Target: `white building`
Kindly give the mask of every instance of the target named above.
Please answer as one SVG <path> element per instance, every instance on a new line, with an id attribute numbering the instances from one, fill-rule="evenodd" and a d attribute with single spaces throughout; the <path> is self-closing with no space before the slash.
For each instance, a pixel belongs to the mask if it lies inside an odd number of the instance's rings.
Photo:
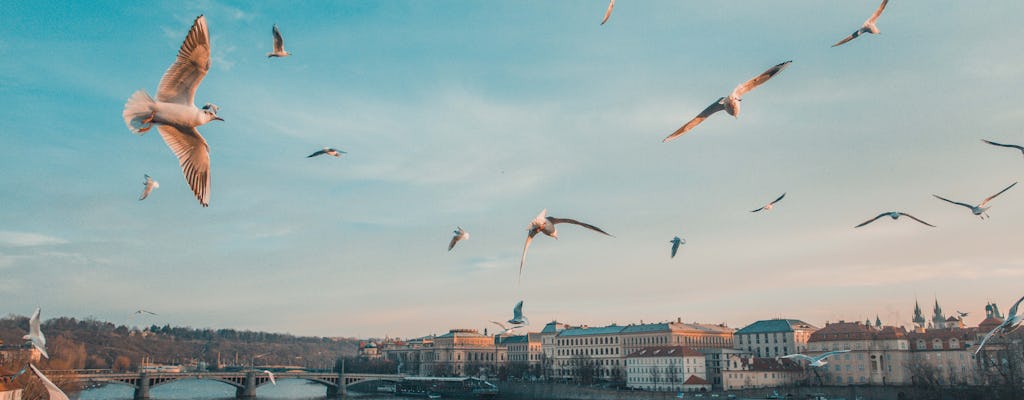
<path id="1" fill-rule="evenodd" d="M 657 346 L 643 348 L 630 354 L 626 358 L 626 383 L 628 387 L 647 390 L 684 391 L 706 391 L 712 389 L 706 378 L 705 357 L 703 353 L 688 347 L 678 346 Z"/>

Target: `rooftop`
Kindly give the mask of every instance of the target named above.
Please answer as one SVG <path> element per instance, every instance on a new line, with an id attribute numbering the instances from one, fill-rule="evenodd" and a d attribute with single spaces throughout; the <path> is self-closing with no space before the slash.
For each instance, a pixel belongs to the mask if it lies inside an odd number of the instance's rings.
<path id="1" fill-rule="evenodd" d="M 736 335 L 749 334 L 765 333 L 788 332 L 792 332 L 798 329 L 806 329 L 815 330 L 819 328 L 801 320 L 791 319 L 772 319 L 770 320 L 763 320 L 755 322 L 735 332 Z"/>
<path id="2" fill-rule="evenodd" d="M 638 350 L 628 355 L 627 358 L 654 357 L 704 357 L 703 353 L 692 348 L 683 346 L 656 346 L 652 347 L 646 347 Z"/>
<path id="3" fill-rule="evenodd" d="M 611 326 L 590 328 L 591 327 L 573 328 L 565 329 L 558 333 L 557 337 L 572 337 L 579 336 L 602 335 L 621 333 L 625 327 L 614 325 L 609 325 Z"/>

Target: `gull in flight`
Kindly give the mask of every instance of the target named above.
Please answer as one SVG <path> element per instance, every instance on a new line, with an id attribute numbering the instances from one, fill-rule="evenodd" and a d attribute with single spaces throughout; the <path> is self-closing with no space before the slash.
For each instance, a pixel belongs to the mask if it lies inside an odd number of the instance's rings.
<path id="1" fill-rule="evenodd" d="M 37 307 L 29 321 L 29 333 L 23 336 L 23 340 L 28 340 L 32 345 L 38 349 L 45 358 L 49 358 L 46 349 L 46 340 L 44 335 L 41 331 L 41 327 L 40 314 L 41 310 Z"/>
<path id="2" fill-rule="evenodd" d="M 457 230 L 453 231 L 454 235 L 449 244 L 448 249 L 450 252 L 459 241 L 468 239 L 470 236 L 467 232 L 460 227 L 457 227 Z"/>
<path id="3" fill-rule="evenodd" d="M 779 202 L 781 200 L 785 197 L 786 193 L 784 193 L 776 199 L 764 206 L 755 210 L 750 211 L 753 212 L 758 212 L 763 210 L 766 211 L 773 209 L 775 203 Z"/>
<path id="4" fill-rule="evenodd" d="M 934 228 L 935 226 L 913 216 L 909 214 L 897 211 L 892 211 L 890 212 L 884 212 L 875 217 L 860 224 L 854 227 L 857 228 L 864 226 L 877 220 L 883 217 L 887 216 L 895 220 L 902 216 L 906 216 L 916 221 Z"/>
<path id="5" fill-rule="evenodd" d="M 325 147 L 323 149 L 315 152 L 306 157 L 309 158 L 314 157 L 326 154 L 336 157 L 341 157 L 341 154 L 348 154 L 344 151 L 338 150 L 333 148 Z"/>
<path id="6" fill-rule="evenodd" d="M 268 375 L 269 378 L 272 384 L 276 386 L 276 382 L 274 374 L 271 371 L 267 370 L 263 370 L 262 372 Z"/>
<path id="7" fill-rule="evenodd" d="M 880 32 L 875 23 L 883 11 L 887 4 L 888 0 L 883 0 L 881 4 L 868 20 L 867 19 L 861 27 L 850 35 L 831 46 L 834 47 L 844 44 L 865 33 L 877 34 Z"/>
<path id="8" fill-rule="evenodd" d="M 979 204 L 975 206 L 959 202 L 956 202 L 933 194 L 934 197 L 952 204 L 963 206 L 971 210 L 974 215 L 978 216 L 982 219 L 988 218 L 987 210 L 992 206 L 986 206 L 990 201 L 1004 192 L 1008 190 L 1017 184 L 1017 182 L 1013 183 L 999 192 L 985 199 Z"/>
<path id="9" fill-rule="evenodd" d="M 811 367 L 819 367 L 824 366 L 828 362 L 824 360 L 831 356 L 838 354 L 849 352 L 851 350 L 839 350 L 835 351 L 832 351 L 817 355 L 812 357 L 801 354 L 792 354 L 783 356 L 780 358 L 794 358 L 802 360 L 808 361 Z"/>
<path id="10" fill-rule="evenodd" d="M 1003 334 L 1011 333 L 1018 329 L 1022 320 L 1022 316 L 1017 314 L 1018 307 L 1024 299 L 1022 296 L 1010 309 L 1006 319 L 986 335 L 974 353 L 977 354 L 985 344 L 995 333 L 999 332 Z"/>
<path id="11" fill-rule="evenodd" d="M 513 318 L 507 321 L 509 324 L 517 325 L 512 328 L 516 328 L 529 324 L 528 320 L 523 314 L 522 310 L 523 302 L 521 299 L 515 306 L 513 312 L 514 313 Z"/>
<path id="12" fill-rule="evenodd" d="M 284 51 L 283 38 L 276 24 L 274 24 L 272 29 L 273 39 L 273 52 L 267 53 L 267 58 L 276 57 L 286 57 L 292 54 L 285 50 Z"/>
<path id="13" fill-rule="evenodd" d="M 711 115 L 719 111 L 725 110 L 728 114 L 738 118 L 740 111 L 740 104 L 743 95 L 759 86 L 787 67 L 793 61 L 786 61 L 770 68 L 761 74 L 735 87 L 731 94 L 727 97 L 721 97 L 676 131 L 665 138 L 662 142 L 667 142 L 676 139 L 698 125 Z"/>
<path id="14" fill-rule="evenodd" d="M 510 334 L 514 333 L 514 330 L 519 328 L 522 326 L 513 326 L 509 327 L 504 324 L 501 323 L 496 321 L 490 321 L 491 323 L 495 324 L 501 328 L 503 329 L 495 335 L 500 336 L 506 334 Z"/>
<path id="15" fill-rule="evenodd" d="M 135 315 L 140 315 L 147 314 L 157 316 L 158 314 L 147 310 L 141 309 L 139 309 L 132 314 Z"/>
<path id="16" fill-rule="evenodd" d="M 608 20 L 609 19 L 613 9 L 615 2 L 615 0 L 610 0 L 608 7 L 601 23 L 601 25 L 604 25 Z"/>
<path id="17" fill-rule="evenodd" d="M 1014 148 L 1019 150 L 1023 153 L 1021 154 L 1024 155 L 1024 146 L 1017 145 L 1011 144 L 1003 144 L 986 140 L 982 139 L 982 141 L 991 145 L 1003 147 Z"/>
<path id="18" fill-rule="evenodd" d="M 40 371 L 33 365 L 29 364 L 32 371 L 39 377 L 43 384 L 48 394 L 48 400 L 69 400 L 68 396 L 59 388 L 53 383 Z"/>
<path id="19" fill-rule="evenodd" d="M 557 239 L 557 229 L 555 225 L 561 223 L 569 223 L 578 225 L 590 229 L 608 236 L 612 235 L 595 226 L 572 219 L 551 217 L 546 215 L 546 209 L 544 209 L 533 219 L 528 227 L 528 236 L 525 242 L 519 270 L 519 277 L 521 281 L 522 270 L 525 262 L 525 257 L 528 249 L 533 239 L 539 232 L 553 238 Z"/>
<path id="20" fill-rule="evenodd" d="M 140 201 L 146 199 L 149 195 L 154 189 L 159 188 L 159 183 L 151 178 L 149 175 L 144 175 L 145 179 L 144 184 L 144 190 L 141 195 L 139 199 Z"/>
<path id="21" fill-rule="evenodd" d="M 968 316 L 970 314 L 967 312 L 962 312 L 958 310 L 956 310 L 956 312 L 959 316 L 961 318 Z"/>
<path id="22" fill-rule="evenodd" d="M 207 207 L 209 202 L 211 179 L 210 170 L 209 147 L 196 128 L 214 120 L 224 121 L 216 115 L 219 109 L 216 105 L 208 103 L 199 109 L 194 104 L 196 90 L 210 68 L 210 39 L 205 18 L 201 14 L 195 21 L 185 39 L 174 62 L 162 76 L 154 101 L 142 88 L 132 94 L 125 105 L 123 112 L 124 122 L 133 133 L 144 134 L 155 125 L 166 143 L 178 158 L 185 178 L 202 206 Z"/>
<path id="23" fill-rule="evenodd" d="M 685 239 L 682 239 L 677 236 L 676 236 L 669 242 L 672 243 L 671 252 L 671 258 L 674 258 L 680 245 L 686 243 Z"/>

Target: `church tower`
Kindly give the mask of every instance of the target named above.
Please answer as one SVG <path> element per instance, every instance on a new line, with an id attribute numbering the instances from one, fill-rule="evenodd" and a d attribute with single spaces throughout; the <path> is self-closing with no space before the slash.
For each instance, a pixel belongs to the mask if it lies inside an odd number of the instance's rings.
<path id="1" fill-rule="evenodd" d="M 941 329 L 946 327 L 946 317 L 942 315 L 942 310 L 938 303 L 936 298 L 933 311 L 932 323 L 936 329 Z"/>
<path id="2" fill-rule="evenodd" d="M 917 329 L 923 330 L 926 325 L 926 321 L 922 314 L 922 311 L 917 300 L 915 300 L 914 316 L 912 321 Z"/>

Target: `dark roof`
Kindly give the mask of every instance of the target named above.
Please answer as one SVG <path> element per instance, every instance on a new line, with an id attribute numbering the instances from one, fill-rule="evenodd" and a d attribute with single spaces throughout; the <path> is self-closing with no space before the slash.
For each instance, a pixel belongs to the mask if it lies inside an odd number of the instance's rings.
<path id="1" fill-rule="evenodd" d="M 542 329 L 541 333 L 556 333 L 570 327 L 566 324 L 555 321 L 553 321 L 546 324 L 544 328 Z"/>
<path id="2" fill-rule="evenodd" d="M 687 385 L 708 385 L 709 383 L 708 381 L 699 377 L 695 375 L 692 375 L 682 384 Z"/>
<path id="3" fill-rule="evenodd" d="M 704 354 L 692 348 L 683 346 L 654 346 L 640 349 L 628 355 L 627 358 L 652 357 L 704 357 Z"/>
<path id="4" fill-rule="evenodd" d="M 808 342 L 832 341 L 843 340 L 876 340 L 897 339 L 906 337 L 906 331 L 901 327 L 886 326 L 880 330 L 864 324 L 860 322 L 847 322 L 842 321 L 835 323 L 827 323 L 826 326 L 816 331 L 810 335 Z"/>
<path id="5" fill-rule="evenodd" d="M 561 337 L 584 336 L 597 335 L 616 334 L 622 332 L 623 328 L 622 326 L 611 325 L 604 327 L 597 327 L 593 328 L 589 327 L 581 328 L 568 328 L 559 332 L 557 336 Z"/>
<path id="6" fill-rule="evenodd" d="M 763 320 L 755 322 L 735 332 L 736 335 L 762 333 L 791 332 L 795 331 L 794 327 L 800 329 L 818 329 L 814 326 L 801 320 L 789 319 L 773 319 L 769 320 Z"/>
<path id="7" fill-rule="evenodd" d="M 483 335 L 478 331 L 474 329 L 451 329 L 448 333 L 435 337 L 438 338 L 454 338 L 458 337 L 469 338 L 483 338 L 488 337 Z"/>

